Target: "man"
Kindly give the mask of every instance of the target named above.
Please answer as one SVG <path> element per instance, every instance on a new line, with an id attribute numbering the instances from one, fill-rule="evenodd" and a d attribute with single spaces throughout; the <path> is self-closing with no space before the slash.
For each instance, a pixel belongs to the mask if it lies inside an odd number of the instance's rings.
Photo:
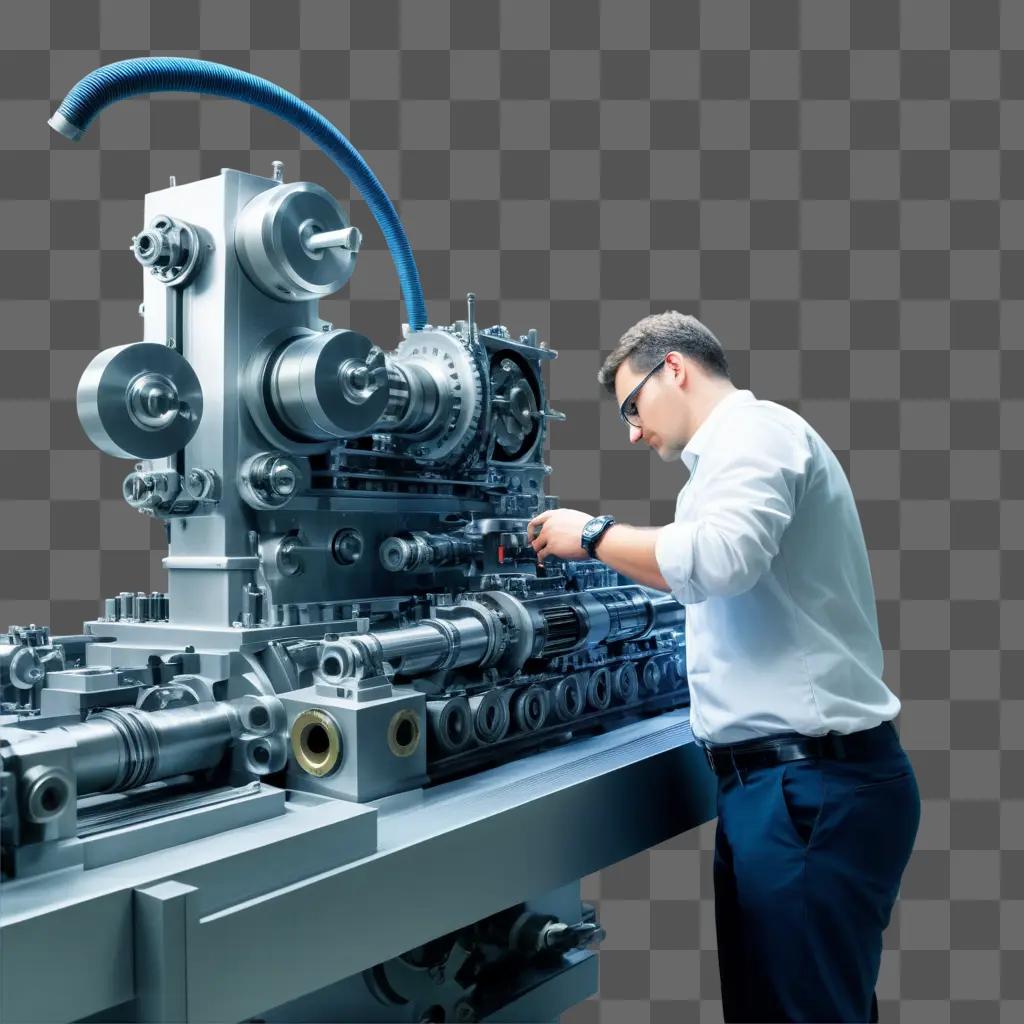
<path id="1" fill-rule="evenodd" d="M 835 454 L 807 422 L 790 409 L 734 388 L 722 346 L 696 318 L 668 312 L 645 318 L 624 334 L 597 377 L 615 397 L 633 445 L 644 440 L 665 462 L 681 458 L 690 475 L 677 500 L 675 522 L 657 529 L 636 528 L 567 508 L 543 512 L 529 524 L 538 559 L 596 557 L 628 578 L 672 594 L 686 606 L 686 654 L 692 731 L 719 779 L 714 875 L 720 975 L 726 1021 L 877 1021 L 876 984 L 885 929 L 918 827 L 921 806 L 914 772 L 891 724 L 901 705 L 882 680 L 883 664 L 867 550 L 851 490 Z"/>

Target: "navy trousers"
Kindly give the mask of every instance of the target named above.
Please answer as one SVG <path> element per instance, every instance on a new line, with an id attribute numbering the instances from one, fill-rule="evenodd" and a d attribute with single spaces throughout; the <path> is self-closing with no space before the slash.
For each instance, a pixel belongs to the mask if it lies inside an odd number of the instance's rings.
<path id="1" fill-rule="evenodd" d="M 913 770 L 893 727 L 887 722 L 876 730 L 882 741 L 868 760 L 802 760 L 720 776 L 714 872 L 716 922 L 724 1020 L 731 1022 L 865 1022 L 878 1020 L 874 990 L 880 965 L 882 939 L 917 832 L 920 816 L 920 797 Z"/>

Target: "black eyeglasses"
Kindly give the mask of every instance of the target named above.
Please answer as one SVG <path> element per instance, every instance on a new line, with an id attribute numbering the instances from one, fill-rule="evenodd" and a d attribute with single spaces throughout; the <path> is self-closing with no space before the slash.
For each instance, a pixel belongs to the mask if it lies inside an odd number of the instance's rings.
<path id="1" fill-rule="evenodd" d="M 629 426 L 638 428 L 642 426 L 637 420 L 638 413 L 636 405 L 636 400 L 640 391 L 646 383 L 665 363 L 665 357 L 659 363 L 648 372 L 638 384 L 634 387 L 621 404 L 619 410 L 620 418 Z"/>

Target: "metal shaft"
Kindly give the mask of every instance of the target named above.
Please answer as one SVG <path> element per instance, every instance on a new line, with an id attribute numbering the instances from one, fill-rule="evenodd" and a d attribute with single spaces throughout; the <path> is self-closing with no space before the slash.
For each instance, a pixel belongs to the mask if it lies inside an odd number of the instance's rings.
<path id="1" fill-rule="evenodd" d="M 337 230 L 318 232 L 311 235 L 305 242 L 306 248 L 314 252 L 334 247 L 347 249 L 357 253 L 361 243 L 361 234 L 356 227 L 348 227 Z"/>
<path id="2" fill-rule="evenodd" d="M 380 672 L 380 663 L 388 663 L 396 673 L 407 677 L 420 672 L 474 665 L 491 665 L 510 640 L 509 629 L 495 613 L 476 606 L 476 612 L 455 617 L 430 619 L 412 626 L 371 632 L 334 641 L 322 647 L 320 668 L 328 678 L 364 679 Z M 657 595 L 639 586 L 610 588 L 527 601 L 502 594 L 502 601 L 518 609 L 516 629 L 526 628 L 534 637 L 523 650 L 523 661 L 529 656 L 554 657 L 603 643 L 641 639 L 655 629 L 665 629 L 682 623 L 685 609 L 670 595 Z"/>
<path id="3" fill-rule="evenodd" d="M 74 760 L 79 795 L 132 789 L 150 782 L 180 774 L 205 770 L 218 765 L 234 738 L 237 718 L 234 708 L 226 703 L 215 702 L 186 707 L 147 712 L 132 708 L 108 708 L 94 714 L 86 722 L 59 728 L 74 741 L 76 748 Z"/>

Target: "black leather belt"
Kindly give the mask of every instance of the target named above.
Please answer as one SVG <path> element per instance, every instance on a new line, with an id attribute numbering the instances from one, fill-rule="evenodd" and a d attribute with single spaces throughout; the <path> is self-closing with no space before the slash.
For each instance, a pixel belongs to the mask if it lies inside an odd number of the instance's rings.
<path id="1" fill-rule="evenodd" d="M 891 722 L 885 722 L 873 728 L 849 734 L 830 733 L 820 736 L 807 736 L 797 733 L 781 733 L 774 736 L 754 739 L 735 744 L 703 744 L 708 764 L 716 775 L 720 776 L 734 770 L 745 771 L 797 760 L 817 758 L 859 760 L 893 748 L 893 742 L 899 742 Z"/>

